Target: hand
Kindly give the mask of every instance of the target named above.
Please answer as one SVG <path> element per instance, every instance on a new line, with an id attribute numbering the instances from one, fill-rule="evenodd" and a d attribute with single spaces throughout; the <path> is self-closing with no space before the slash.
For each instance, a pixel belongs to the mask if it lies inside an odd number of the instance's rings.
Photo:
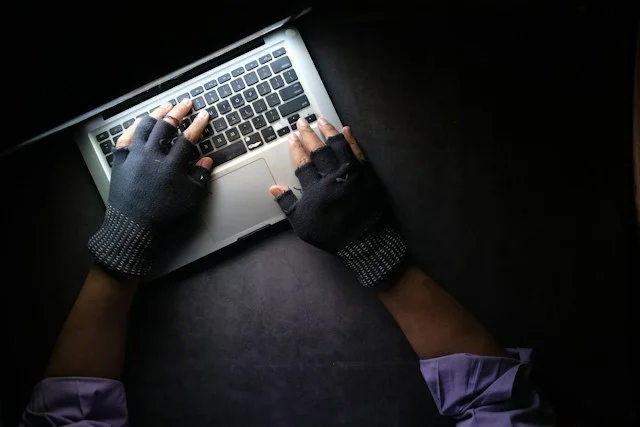
<path id="1" fill-rule="evenodd" d="M 89 240 L 89 248 L 99 264 L 110 270 L 137 276 L 149 274 L 159 236 L 165 228 L 178 218 L 195 210 L 203 201 L 206 195 L 206 188 L 211 178 L 212 159 L 205 157 L 196 162 L 199 153 L 194 143 L 198 141 L 209 120 L 209 114 L 204 110 L 172 145 L 172 141 L 177 134 L 177 126 L 191 110 L 191 100 L 186 100 L 174 106 L 167 102 L 155 110 L 148 116 L 137 120 L 119 139 L 113 154 L 114 158 L 107 210 L 102 228 Z"/>
<path id="2" fill-rule="evenodd" d="M 298 134 L 289 135 L 289 144 L 292 161 L 302 188 L 302 197 L 298 200 L 293 192 L 281 186 L 272 186 L 269 190 L 287 216 L 295 232 L 306 242 L 339 256 L 344 263 L 355 272 L 361 284 L 366 287 L 372 287 L 383 281 L 400 265 L 407 255 L 407 249 L 403 239 L 395 227 L 383 189 L 369 164 L 365 159 L 351 130 L 346 126 L 341 134 L 323 118 L 318 121 L 319 129 L 327 140 L 326 146 L 317 136 L 304 118 L 297 121 Z"/>

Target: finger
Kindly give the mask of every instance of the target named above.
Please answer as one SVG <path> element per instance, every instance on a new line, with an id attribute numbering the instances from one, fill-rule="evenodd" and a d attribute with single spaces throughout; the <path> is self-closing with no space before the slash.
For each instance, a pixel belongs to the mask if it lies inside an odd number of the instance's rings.
<path id="1" fill-rule="evenodd" d="M 355 156 L 351 148 L 344 135 L 341 133 L 331 137 L 327 141 L 327 146 L 331 151 L 337 159 L 338 163 L 342 165 L 349 164 L 357 164 L 359 161 Z M 317 166 L 317 160 L 312 153 L 312 160 Z M 321 150 L 316 153 L 320 154 L 322 150 Z M 317 168 L 320 170 L 320 167 Z"/>
<path id="2" fill-rule="evenodd" d="M 271 186 L 269 189 L 270 194 L 274 197 L 277 197 L 281 195 L 288 190 L 284 187 L 279 185 L 273 185 L 275 186 Z"/>
<path id="3" fill-rule="evenodd" d="M 327 139 L 338 134 L 339 133 L 325 118 L 321 117 L 318 121 L 318 126 L 321 132 L 326 139 Z"/>
<path id="4" fill-rule="evenodd" d="M 131 143 L 134 132 L 141 120 L 141 118 L 137 118 L 131 126 L 125 130 L 118 140 L 116 146 L 118 148 L 123 148 L 129 146 Z"/>
<path id="5" fill-rule="evenodd" d="M 150 116 L 158 120 L 164 117 L 173 107 L 173 105 L 169 102 L 165 102 L 159 107 L 154 110 L 150 114 Z"/>
<path id="6" fill-rule="evenodd" d="M 183 134 L 176 139 L 167 156 L 169 161 L 173 164 L 187 166 L 194 163 L 200 157 L 200 153 L 197 148 L 196 144 L 187 139 Z"/>
<path id="7" fill-rule="evenodd" d="M 302 145 L 300 140 L 295 133 L 291 133 L 288 138 L 289 144 L 289 149 L 292 162 L 294 168 L 296 169 L 310 162 L 310 158 L 306 151 Z"/>
<path id="8" fill-rule="evenodd" d="M 349 126 L 345 126 L 342 133 L 343 133 L 346 139 L 349 144 L 351 149 L 356 157 L 360 161 L 364 161 L 365 159 L 364 155 L 361 149 L 358 144 L 354 134 L 353 134 L 352 130 Z"/>
<path id="9" fill-rule="evenodd" d="M 278 204 L 283 212 L 287 215 L 291 214 L 298 200 L 295 194 L 291 190 L 287 190 L 281 194 L 275 199 Z"/>
<path id="10" fill-rule="evenodd" d="M 197 162 L 196 161 L 196 166 L 204 167 L 205 168 L 209 170 L 212 170 L 213 166 L 213 160 L 209 157 L 204 157 Z"/>
<path id="11" fill-rule="evenodd" d="M 191 110 L 191 99 L 185 98 L 178 104 L 166 113 L 163 120 L 170 124 L 175 128 L 177 128 L 184 118 Z"/>
<path id="12" fill-rule="evenodd" d="M 302 144 L 307 151 L 311 153 L 323 147 L 324 143 L 320 139 L 309 125 L 306 119 L 300 118 L 297 122 L 297 129 L 300 135 L 300 139 L 302 140 Z"/>
<path id="13" fill-rule="evenodd" d="M 196 117 L 194 120 L 184 132 L 183 134 L 186 138 L 192 142 L 196 142 L 199 140 L 202 133 L 209 122 L 209 114 L 206 110 L 202 110 Z"/>

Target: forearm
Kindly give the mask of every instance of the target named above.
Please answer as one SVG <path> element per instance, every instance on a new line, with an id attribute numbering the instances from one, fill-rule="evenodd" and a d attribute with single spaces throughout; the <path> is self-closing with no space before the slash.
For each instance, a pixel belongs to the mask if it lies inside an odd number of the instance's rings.
<path id="1" fill-rule="evenodd" d="M 58 376 L 77 376 L 110 378 L 117 379 L 121 377 L 124 361 L 127 326 L 131 304 L 139 279 L 123 276 L 116 276 L 94 264 L 89 273 L 84 284 L 59 336 L 45 374 L 49 377 Z"/>

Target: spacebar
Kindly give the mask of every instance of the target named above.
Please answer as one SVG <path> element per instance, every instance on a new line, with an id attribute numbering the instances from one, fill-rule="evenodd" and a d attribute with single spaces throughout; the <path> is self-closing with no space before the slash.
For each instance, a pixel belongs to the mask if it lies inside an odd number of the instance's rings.
<path id="1" fill-rule="evenodd" d="M 286 117 L 292 113 L 310 105 L 306 95 L 303 95 L 279 106 L 280 113 L 282 117 Z"/>
<path id="2" fill-rule="evenodd" d="M 222 164 L 226 162 L 247 152 L 247 150 L 243 142 L 239 141 L 219 150 L 218 150 L 208 156 L 212 158 L 215 167 Z"/>

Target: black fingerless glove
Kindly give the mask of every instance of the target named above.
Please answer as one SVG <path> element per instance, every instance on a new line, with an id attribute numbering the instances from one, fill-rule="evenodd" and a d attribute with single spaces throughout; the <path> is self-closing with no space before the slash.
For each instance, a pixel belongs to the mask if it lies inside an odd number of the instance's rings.
<path id="1" fill-rule="evenodd" d="M 327 145 L 309 154 L 312 161 L 295 170 L 302 187 L 302 197 L 298 200 L 290 189 L 276 199 L 298 236 L 310 244 L 335 254 L 351 269 L 355 272 L 360 283 L 366 287 L 373 287 L 387 278 L 402 264 L 407 255 L 407 248 L 403 238 L 393 223 L 384 192 L 369 163 L 357 160 L 343 134 L 328 138 Z"/>
<path id="2" fill-rule="evenodd" d="M 178 137 L 172 146 L 171 142 L 177 131 L 169 123 L 146 116 L 138 125 L 128 147 L 115 149 L 108 204 L 103 225 L 89 241 L 88 248 L 98 263 L 108 269 L 122 273 L 141 276 L 149 274 L 159 239 L 164 229 L 179 217 L 195 210 L 204 200 L 207 185 L 211 178 L 211 172 L 205 168 L 193 165 L 199 154 L 194 144 L 182 136 Z"/>

